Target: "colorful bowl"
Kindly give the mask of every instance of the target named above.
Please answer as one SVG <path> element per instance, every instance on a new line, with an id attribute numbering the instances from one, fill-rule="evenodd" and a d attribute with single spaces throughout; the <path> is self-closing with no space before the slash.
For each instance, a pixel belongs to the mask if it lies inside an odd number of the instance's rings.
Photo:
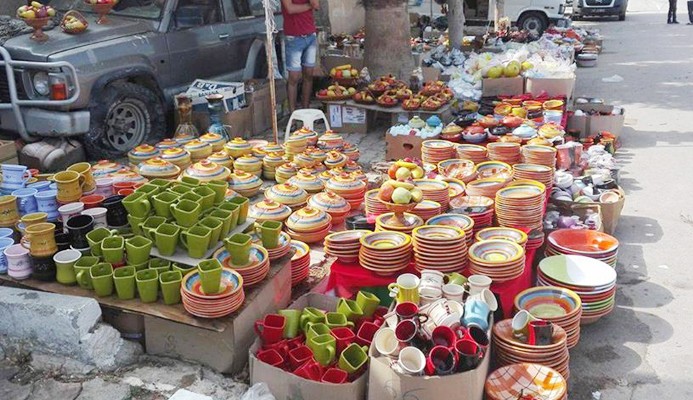
<path id="1" fill-rule="evenodd" d="M 262 185 L 262 180 L 258 177 L 256 175 L 241 171 L 235 171 L 229 175 L 229 188 L 241 195 L 248 198 L 255 196 L 259 191 Z"/>
<path id="2" fill-rule="evenodd" d="M 524 249 L 516 243 L 505 240 L 486 240 L 484 241 L 476 242 L 469 248 L 469 258 L 475 262 L 486 264 L 508 264 L 518 260 L 524 256 Z"/>
<path id="3" fill-rule="evenodd" d="M 207 156 L 207 160 L 227 168 L 232 169 L 234 165 L 234 161 L 224 150 L 215 152 L 208 157 Z"/>
<path id="4" fill-rule="evenodd" d="M 182 175 L 188 177 L 195 178 L 203 182 L 206 182 L 214 180 L 227 180 L 230 175 L 229 169 L 208 160 L 202 160 L 192 165 L 185 170 Z"/>
<path id="5" fill-rule="evenodd" d="M 514 299 L 514 305 L 517 310 L 527 310 L 531 314 L 537 318 L 567 318 L 572 316 L 580 311 L 582 306 L 582 302 L 580 298 L 574 291 L 567 289 L 551 286 L 542 286 L 527 289 L 519 293 Z"/>
<path id="6" fill-rule="evenodd" d="M 178 166 L 159 157 L 155 157 L 141 163 L 136 167 L 135 171 L 144 177 L 151 180 L 152 179 L 160 178 L 165 179 L 174 179 L 179 175 L 181 170 Z"/>
<path id="7" fill-rule="evenodd" d="M 161 151 L 172 148 L 178 148 L 180 145 L 177 141 L 173 139 L 168 138 L 159 142 L 154 146 Z"/>
<path id="8" fill-rule="evenodd" d="M 184 149 L 189 152 L 193 161 L 200 160 L 204 159 L 208 157 L 213 153 L 213 149 L 211 145 L 198 139 L 190 141 L 184 145 Z"/>
<path id="9" fill-rule="evenodd" d="M 381 232 L 376 232 L 364 235 L 360 239 L 361 245 L 367 248 L 375 250 L 391 250 L 400 248 L 411 244 L 411 236 L 398 232 L 385 231 Z"/>
<path id="10" fill-rule="evenodd" d="M 101 160 L 91 166 L 93 178 L 101 178 L 125 168 L 122 164 L 108 160 Z"/>
<path id="11" fill-rule="evenodd" d="M 324 165 L 329 169 L 339 168 L 344 166 L 349 160 L 347 156 L 337 151 L 330 151 L 327 155 L 327 157 L 324 162 Z"/>

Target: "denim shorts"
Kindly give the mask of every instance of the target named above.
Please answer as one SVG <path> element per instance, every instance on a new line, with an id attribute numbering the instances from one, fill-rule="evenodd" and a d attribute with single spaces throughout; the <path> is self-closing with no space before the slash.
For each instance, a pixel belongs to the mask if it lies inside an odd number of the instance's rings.
<path id="1" fill-rule="evenodd" d="M 311 35 L 299 36 L 285 36 L 286 43 L 285 48 L 286 48 L 287 70 L 291 72 L 300 72 L 304 66 L 310 68 L 315 67 L 317 55 L 317 34 L 309 34 Z"/>

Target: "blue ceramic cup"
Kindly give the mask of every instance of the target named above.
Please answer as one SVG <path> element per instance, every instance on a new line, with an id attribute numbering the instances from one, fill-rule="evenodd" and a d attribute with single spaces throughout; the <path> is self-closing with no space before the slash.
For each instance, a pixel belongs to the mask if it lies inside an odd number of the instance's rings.
<path id="1" fill-rule="evenodd" d="M 14 230 L 10 228 L 0 228 L 0 238 L 8 238 L 12 239 L 14 235 Z"/>
<path id="2" fill-rule="evenodd" d="M 3 183 L 12 185 L 17 184 L 23 187 L 26 183 L 32 176 L 27 172 L 28 167 L 22 165 L 8 164 L 1 164 L 0 168 L 3 178 Z"/>
<path id="3" fill-rule="evenodd" d="M 39 192 L 35 189 L 27 188 L 19 189 L 12 192 L 12 196 L 13 195 L 17 197 L 17 205 L 20 215 L 37 212 L 38 210 L 37 202 L 34 196 Z"/>
<path id="4" fill-rule="evenodd" d="M 59 206 L 56 198 L 57 194 L 57 190 L 48 190 L 39 192 L 34 196 L 36 200 L 38 208 L 38 211 L 48 213 L 48 220 L 51 221 L 55 219 L 59 216 L 58 208 Z"/>
<path id="5" fill-rule="evenodd" d="M 8 270 L 8 260 L 4 254 L 4 250 L 15 243 L 12 238 L 0 238 L 0 274 L 6 274 Z"/>
<path id="6" fill-rule="evenodd" d="M 485 302 L 477 300 L 470 300 L 465 303 L 464 310 L 464 315 L 461 322 L 465 327 L 476 326 L 485 331 L 489 328 L 488 320 L 490 313 L 489 306 Z"/>
<path id="7" fill-rule="evenodd" d="M 38 192 L 51 190 L 50 189 L 51 181 L 39 181 L 41 182 L 37 182 L 27 185 L 27 189 L 28 188 L 36 189 Z"/>

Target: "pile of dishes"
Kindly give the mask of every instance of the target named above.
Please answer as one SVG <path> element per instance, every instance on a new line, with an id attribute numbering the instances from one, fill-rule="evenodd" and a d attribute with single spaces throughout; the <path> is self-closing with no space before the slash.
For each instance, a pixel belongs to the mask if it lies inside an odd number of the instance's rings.
<path id="1" fill-rule="evenodd" d="M 270 261 L 278 259 L 288 254 L 291 249 L 290 242 L 291 244 L 291 239 L 289 235 L 285 232 L 281 232 L 279 237 L 278 246 L 272 249 L 265 248 L 269 256 Z M 260 236 L 255 233 L 250 234 L 253 243 L 258 245 L 262 245 Z"/>
<path id="2" fill-rule="evenodd" d="M 357 179 L 349 173 L 344 173 L 334 177 L 327 181 L 325 188 L 344 198 L 349 204 L 352 210 L 357 210 L 364 200 L 364 195 L 366 191 L 367 187 L 366 183 L 359 179 Z"/>
<path id="3" fill-rule="evenodd" d="M 452 178 L 447 178 L 439 175 L 436 179 L 441 180 L 448 183 L 449 189 L 449 197 L 452 201 L 453 198 L 460 197 L 464 195 L 466 191 L 466 186 L 464 182 L 458 179 Z"/>
<path id="4" fill-rule="evenodd" d="M 427 225 L 433 225 L 454 226 L 464 231 L 466 244 L 468 248 L 472 245 L 474 237 L 474 227 L 475 223 L 472 218 L 463 214 L 450 213 L 446 214 L 442 214 L 434 217 L 428 220 Z"/>
<path id="5" fill-rule="evenodd" d="M 292 239 L 299 240 L 306 243 L 314 243 L 322 241 L 329 232 L 332 227 L 331 216 L 324 211 L 310 207 L 305 207 L 292 213 L 286 221 L 286 232 L 290 235 Z"/>
<path id="6" fill-rule="evenodd" d="M 543 259 L 539 264 L 537 271 L 537 280 L 539 285 L 561 287 L 572 290 L 579 296 L 582 302 L 582 312 L 581 321 L 582 325 L 592 323 L 611 312 L 615 306 L 616 282 L 617 275 L 615 270 L 604 262 L 583 256 L 571 255 L 567 256 L 554 256 Z"/>
<path id="7" fill-rule="evenodd" d="M 406 234 L 398 232 L 377 232 L 364 235 L 360 239 L 361 247 L 359 251 L 359 262 L 362 267 L 375 273 L 381 275 L 391 275 L 407 268 L 411 260 L 412 246 L 412 241 L 410 236 Z"/>
<path id="8" fill-rule="evenodd" d="M 295 240 L 291 240 L 291 248 L 295 249 L 295 253 L 292 257 L 291 261 L 292 287 L 297 285 L 306 279 L 310 273 L 310 247 L 305 243 Z"/>
<path id="9" fill-rule="evenodd" d="M 326 254 L 338 258 L 341 262 L 350 263 L 358 261 L 359 251 L 361 247 L 360 238 L 372 232 L 368 230 L 347 230 L 328 235 L 324 241 L 324 249 Z"/>
<path id="10" fill-rule="evenodd" d="M 378 216 L 388 212 L 388 210 L 384 203 L 380 201 L 378 197 L 379 189 L 373 189 L 366 192 L 365 197 L 365 210 L 367 215 L 372 216 Z"/>
<path id="11" fill-rule="evenodd" d="M 333 226 L 340 224 L 344 221 L 351 208 L 348 202 L 340 196 L 332 192 L 322 192 L 315 194 L 309 198 L 308 203 L 309 206 L 327 212 L 331 217 Z"/>
<path id="12" fill-rule="evenodd" d="M 519 363 L 509 365 L 499 368 L 490 374 L 485 383 L 486 400 L 534 399 L 549 400 L 567 400 L 567 383 L 560 373 L 549 367 L 531 363 Z"/>
<path id="13" fill-rule="evenodd" d="M 420 217 L 411 213 L 403 213 L 404 225 L 400 226 L 392 223 L 396 218 L 394 213 L 390 212 L 377 216 L 375 221 L 376 231 L 389 231 L 405 233 L 405 234 L 410 235 L 415 228 L 424 225 L 424 220 Z"/>
<path id="14" fill-rule="evenodd" d="M 533 230 L 528 233 L 528 240 L 525 246 L 526 250 L 532 250 L 540 248 L 544 244 L 545 236 L 544 231 L 539 229 L 537 230 Z"/>
<path id="15" fill-rule="evenodd" d="M 544 165 L 553 168 L 555 168 L 557 151 L 556 148 L 550 146 L 536 145 L 527 145 L 522 147 L 522 158 L 524 163 Z"/>
<path id="16" fill-rule="evenodd" d="M 506 227 L 489 227 L 481 230 L 476 233 L 475 237 L 477 241 L 488 240 L 506 240 L 514 242 L 525 248 L 528 240 L 528 235 L 524 232 L 518 229 Z"/>
<path id="17" fill-rule="evenodd" d="M 233 265 L 230 253 L 223 247 L 215 252 L 213 257 L 217 259 L 224 268 L 232 269 L 243 277 L 243 284 L 245 288 L 256 284 L 262 281 L 268 275 L 270 268 L 270 260 L 267 250 L 259 244 L 251 244 L 249 261 L 244 265 Z"/>
<path id="18" fill-rule="evenodd" d="M 474 162 L 466 159 L 450 159 L 438 163 L 438 173 L 444 177 L 458 179 L 463 182 L 466 183 L 476 178 L 475 164 Z"/>
<path id="19" fill-rule="evenodd" d="M 454 226 L 444 225 L 433 225 L 415 228 L 413 232 L 413 242 L 415 266 L 418 271 L 429 269 L 445 272 L 461 271 L 466 267 L 468 258 L 468 249 L 464 231 Z"/>
<path id="20" fill-rule="evenodd" d="M 219 318 L 230 314 L 236 311 L 242 306 L 245 296 L 243 288 L 244 284 L 242 276 L 234 270 L 225 267 L 222 272 L 221 285 L 220 291 L 215 294 L 206 294 L 202 290 L 199 271 L 195 270 L 187 274 L 183 279 L 181 287 L 181 295 L 183 306 L 188 313 L 201 318 Z"/>
<path id="21" fill-rule="evenodd" d="M 416 206 L 410 213 L 417 215 L 425 221 L 426 221 L 432 217 L 441 214 L 441 205 L 437 202 L 430 200 L 424 200 L 419 203 Z"/>
<path id="22" fill-rule="evenodd" d="M 567 346 L 567 335 L 564 329 L 557 325 L 553 325 L 553 333 L 551 343 L 547 345 L 533 345 L 517 339 L 513 334 L 512 319 L 505 319 L 493 325 L 493 332 L 492 339 L 496 360 L 500 366 L 508 365 L 516 363 L 535 363 L 553 368 L 558 372 L 567 380 L 569 377 L 569 352 Z"/>
<path id="23" fill-rule="evenodd" d="M 499 226 L 520 227 L 532 229 L 542 228 L 544 201 L 544 191 L 539 187 L 532 185 L 518 185 L 504 188 L 498 191 L 495 198 L 495 213 Z"/>
<path id="24" fill-rule="evenodd" d="M 521 147 L 519 143 L 507 142 L 492 142 L 487 145 L 488 157 L 491 160 L 504 162 L 513 165 L 521 162 Z"/>
<path id="25" fill-rule="evenodd" d="M 551 187 L 553 183 L 554 169 L 548 166 L 536 164 L 523 163 L 525 164 L 515 164 L 513 167 L 513 173 L 512 175 L 513 179 L 526 179 L 535 180 L 542 183 L 547 187 Z"/>
<path id="26" fill-rule="evenodd" d="M 470 144 L 457 144 L 456 147 L 457 158 L 470 160 L 476 164 L 478 164 L 487 160 L 488 160 L 488 155 L 486 147 L 478 145 Z"/>
<path id="27" fill-rule="evenodd" d="M 468 196 L 481 196 L 491 198 L 495 198 L 496 193 L 501 189 L 507 184 L 507 180 L 500 178 L 486 178 L 482 179 L 479 179 L 469 182 L 466 187 L 466 192 Z"/>
<path id="28" fill-rule="evenodd" d="M 433 179 L 415 179 L 414 183 L 423 193 L 423 199 L 434 201 L 440 204 L 442 212 L 448 211 L 450 198 L 449 186 L 447 182 Z"/>
<path id="29" fill-rule="evenodd" d="M 580 336 L 580 323 L 582 312 L 582 303 L 580 297 L 574 292 L 568 289 L 552 286 L 541 286 L 524 290 L 515 297 L 514 302 L 514 306 L 516 310 L 526 310 L 534 317 L 551 322 L 563 328 L 567 336 L 566 343 L 569 350 L 578 344 Z"/>
<path id="30" fill-rule="evenodd" d="M 485 240 L 473 244 L 469 250 L 469 264 L 468 271 L 472 274 L 486 275 L 495 282 L 505 282 L 516 278 L 523 274 L 525 266 L 525 251 L 519 244 L 505 240 Z"/>
<path id="31" fill-rule="evenodd" d="M 547 237 L 548 242 L 545 253 L 546 256 L 561 255 L 580 255 L 596 259 L 604 262 L 615 268 L 617 260 L 617 256 L 619 243 L 616 238 L 608 234 L 592 230 L 560 229 L 550 233 Z"/>
<path id="32" fill-rule="evenodd" d="M 455 158 L 456 152 L 454 145 L 454 143 L 446 140 L 424 140 L 421 148 L 422 156 L 422 160 L 428 163 L 437 164 L 442 161 Z"/>
<path id="33" fill-rule="evenodd" d="M 474 222 L 473 232 L 475 233 L 484 228 L 493 225 L 494 209 L 494 199 L 483 196 L 463 196 L 453 200 L 451 203 L 452 210 L 456 213 L 463 214 L 469 216 Z"/>

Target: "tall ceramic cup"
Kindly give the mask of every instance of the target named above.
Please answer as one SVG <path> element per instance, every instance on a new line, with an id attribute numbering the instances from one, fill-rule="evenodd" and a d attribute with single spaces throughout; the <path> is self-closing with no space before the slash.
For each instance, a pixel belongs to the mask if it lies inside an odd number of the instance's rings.
<path id="1" fill-rule="evenodd" d="M 68 203 L 78 201 L 83 194 L 82 185 L 84 184 L 85 178 L 80 173 L 73 171 L 63 171 L 54 175 L 54 179 L 58 187 L 58 193 L 57 198 L 60 203 Z"/>

